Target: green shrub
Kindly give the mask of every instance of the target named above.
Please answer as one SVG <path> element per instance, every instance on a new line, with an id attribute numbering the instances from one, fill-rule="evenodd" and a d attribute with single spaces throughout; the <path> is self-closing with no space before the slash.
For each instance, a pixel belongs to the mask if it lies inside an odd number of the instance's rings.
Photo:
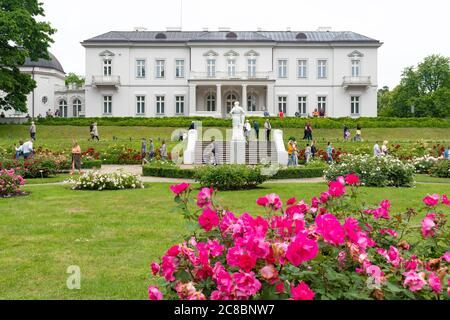
<path id="1" fill-rule="evenodd" d="M 0 169 L 14 169 L 16 173 L 26 179 L 41 178 L 46 178 L 59 172 L 59 166 L 54 160 L 36 157 L 28 160 L 22 160 L 0 159 Z"/>
<path id="2" fill-rule="evenodd" d="M 324 177 L 324 172 L 325 166 L 321 166 L 323 167 L 311 167 L 313 168 L 305 167 L 301 167 L 293 168 L 295 167 L 279 170 L 271 179 L 279 180 L 288 179 L 302 179 Z"/>
<path id="3" fill-rule="evenodd" d="M 85 169 L 93 169 L 95 168 L 100 169 L 102 166 L 102 161 L 100 160 L 82 160 L 82 168 Z"/>
<path id="4" fill-rule="evenodd" d="M 181 169 L 175 166 L 167 167 L 160 166 L 144 165 L 143 168 L 143 176 L 156 177 L 170 178 L 187 179 L 195 179 L 195 170 L 189 169 Z"/>
<path id="5" fill-rule="evenodd" d="M 431 167 L 430 172 L 431 176 L 435 177 L 444 178 L 450 178 L 450 160 L 439 160 Z"/>
<path id="6" fill-rule="evenodd" d="M 273 128 L 304 128 L 305 122 L 310 122 L 314 128 L 331 129 L 341 129 L 345 125 L 351 128 L 356 128 L 357 124 L 364 128 L 397 128 L 420 127 L 450 128 L 450 119 L 430 118 L 397 118 L 389 117 L 367 118 L 360 118 L 356 119 L 350 118 L 311 118 L 307 119 L 303 118 L 287 117 L 282 120 L 276 117 L 270 118 Z M 136 126 L 159 127 L 165 127 L 188 128 L 192 121 L 202 121 L 203 127 L 231 127 L 231 119 L 220 119 L 209 117 L 178 117 L 156 118 L 118 118 L 56 118 L 42 119 L 38 120 L 38 125 L 59 125 L 88 126 L 93 122 L 97 122 L 99 126 Z M 257 120 L 262 125 L 264 120 L 257 117 L 250 117 L 249 121 Z"/>
<path id="7" fill-rule="evenodd" d="M 414 178 L 415 168 L 412 164 L 403 162 L 391 156 L 381 157 L 377 157 L 366 155 L 347 155 L 341 157 L 340 163 L 334 163 L 325 172 L 326 180 L 331 181 L 335 180 L 340 176 L 345 176 L 348 174 L 355 174 L 359 176 L 363 185 L 377 187 L 385 187 L 389 186 L 394 187 L 414 187 Z"/>
<path id="8" fill-rule="evenodd" d="M 223 165 L 219 166 L 206 166 L 195 170 L 195 180 L 203 187 L 208 187 L 212 186 L 215 190 L 238 190 L 254 188 L 266 181 L 270 177 L 262 175 L 261 171 L 261 167 L 257 166 L 252 167 L 244 165 Z"/>

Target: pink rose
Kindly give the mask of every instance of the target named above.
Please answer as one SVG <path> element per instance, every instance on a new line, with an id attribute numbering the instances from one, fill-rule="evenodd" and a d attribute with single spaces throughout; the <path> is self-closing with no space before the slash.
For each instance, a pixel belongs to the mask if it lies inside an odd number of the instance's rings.
<path id="1" fill-rule="evenodd" d="M 315 220 L 317 227 L 317 233 L 323 236 L 324 240 L 329 243 L 336 246 L 344 244 L 345 240 L 345 230 L 341 225 L 339 221 L 334 215 L 330 214 L 324 215 L 318 215 Z"/>
<path id="2" fill-rule="evenodd" d="M 423 199 L 423 201 L 427 206 L 434 207 L 438 205 L 440 200 L 440 195 L 436 194 L 435 194 L 428 196 Z"/>
<path id="3" fill-rule="evenodd" d="M 425 274 L 423 273 L 417 273 L 414 271 L 410 271 L 403 274 L 405 277 L 404 286 L 409 288 L 410 291 L 415 292 L 421 290 L 427 283 L 425 280 Z"/>
<path id="4" fill-rule="evenodd" d="M 219 225 L 219 218 L 216 212 L 209 208 L 206 208 L 203 212 L 203 214 L 199 217 L 198 221 L 200 225 L 204 230 L 208 232 L 212 230 L 215 227 Z"/>
<path id="5" fill-rule="evenodd" d="M 297 286 L 291 288 L 291 293 L 293 301 L 294 300 L 314 300 L 315 294 L 306 283 L 302 282 Z"/>
<path id="6" fill-rule="evenodd" d="M 435 293 L 441 293 L 442 289 L 442 285 L 440 279 L 435 273 L 430 273 L 428 283 L 429 285 Z"/>
<path id="7" fill-rule="evenodd" d="M 350 174 L 345 177 L 345 182 L 349 185 L 358 185 L 360 183 L 360 179 L 357 175 L 353 174 Z"/>
<path id="8" fill-rule="evenodd" d="M 450 263 L 450 252 L 446 252 L 443 256 L 442 258 L 448 263 Z"/>
<path id="9" fill-rule="evenodd" d="M 422 234 L 424 238 L 434 237 L 435 233 L 436 226 L 435 221 L 435 214 L 428 214 L 424 220 L 422 222 Z"/>
<path id="10" fill-rule="evenodd" d="M 445 205 L 450 206 L 450 200 L 449 200 L 447 195 L 443 195 L 442 198 L 442 203 Z"/>
<path id="11" fill-rule="evenodd" d="M 337 181 L 332 181 L 330 184 L 328 192 L 332 197 L 338 198 L 342 196 L 346 193 L 346 189 L 344 185 Z"/>
<path id="12" fill-rule="evenodd" d="M 149 286 L 148 291 L 149 300 L 163 300 L 163 296 L 162 294 L 157 287 L 153 286 Z"/>
<path id="13" fill-rule="evenodd" d="M 316 241 L 308 239 L 306 235 L 302 234 L 298 234 L 293 242 L 289 245 L 286 253 L 286 257 L 294 266 L 298 266 L 304 262 L 312 260 L 317 256 L 318 252 L 318 245 Z"/>
<path id="14" fill-rule="evenodd" d="M 297 201 L 296 198 L 292 198 L 288 200 L 287 203 L 288 206 L 294 205 Z"/>
<path id="15" fill-rule="evenodd" d="M 160 269 L 159 263 L 158 265 L 156 262 L 153 262 L 151 265 L 152 274 L 155 275 L 157 275 L 159 273 Z"/>
<path id="16" fill-rule="evenodd" d="M 212 188 L 202 188 L 198 195 L 197 196 L 197 206 L 203 209 L 211 204 L 212 195 L 214 191 Z"/>
<path id="17" fill-rule="evenodd" d="M 170 189 L 174 194 L 179 195 L 186 191 L 190 186 L 190 184 L 186 183 L 182 183 L 182 184 L 170 186 Z"/>
<path id="18" fill-rule="evenodd" d="M 267 281 L 272 281 L 277 279 L 278 277 L 278 272 L 276 268 L 272 265 L 267 265 L 260 270 L 260 274 L 263 279 Z"/>

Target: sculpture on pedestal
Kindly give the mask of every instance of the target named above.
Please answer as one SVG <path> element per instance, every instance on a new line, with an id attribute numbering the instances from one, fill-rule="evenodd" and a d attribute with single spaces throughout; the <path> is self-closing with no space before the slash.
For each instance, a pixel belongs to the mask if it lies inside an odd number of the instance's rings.
<path id="1" fill-rule="evenodd" d="M 239 102 L 235 102 L 235 104 L 230 113 L 232 117 L 233 127 L 233 133 L 232 140 L 235 141 L 245 141 L 244 132 L 244 126 L 245 122 L 246 114 L 245 110 L 241 107 Z"/>

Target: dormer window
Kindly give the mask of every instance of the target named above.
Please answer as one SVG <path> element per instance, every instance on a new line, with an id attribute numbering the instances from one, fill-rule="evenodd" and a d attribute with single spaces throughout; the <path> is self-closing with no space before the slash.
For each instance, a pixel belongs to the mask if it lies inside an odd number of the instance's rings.
<path id="1" fill-rule="evenodd" d="M 155 39 L 162 40 L 168 39 L 167 38 L 167 36 L 163 33 L 158 33 L 157 35 L 156 33 Z"/>
<path id="2" fill-rule="evenodd" d="M 238 38 L 237 34 L 234 32 L 229 32 L 228 34 L 227 32 L 226 38 L 229 40 L 234 40 Z"/>
<path id="3" fill-rule="evenodd" d="M 296 37 L 297 40 L 307 40 L 307 37 L 305 33 L 301 32 L 297 34 Z"/>

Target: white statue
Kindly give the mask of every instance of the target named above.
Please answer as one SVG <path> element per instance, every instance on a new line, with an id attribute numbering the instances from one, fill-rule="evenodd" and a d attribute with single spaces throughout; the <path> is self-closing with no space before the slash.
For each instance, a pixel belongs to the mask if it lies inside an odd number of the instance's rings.
<path id="1" fill-rule="evenodd" d="M 232 140 L 237 141 L 245 141 L 244 132 L 244 127 L 246 114 L 245 110 L 241 107 L 239 102 L 235 102 L 235 104 L 230 113 L 232 117 L 233 125 L 233 136 Z"/>

